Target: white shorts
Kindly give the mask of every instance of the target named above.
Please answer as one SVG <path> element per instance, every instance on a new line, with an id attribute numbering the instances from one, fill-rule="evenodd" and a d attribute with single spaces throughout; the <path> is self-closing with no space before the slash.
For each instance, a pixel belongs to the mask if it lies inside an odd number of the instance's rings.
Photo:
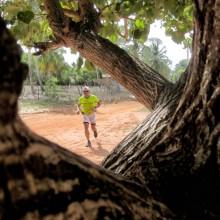
<path id="1" fill-rule="evenodd" d="M 96 117 L 95 113 L 94 113 L 90 115 L 85 115 L 84 113 L 83 117 L 83 122 L 85 123 L 96 124 Z"/>

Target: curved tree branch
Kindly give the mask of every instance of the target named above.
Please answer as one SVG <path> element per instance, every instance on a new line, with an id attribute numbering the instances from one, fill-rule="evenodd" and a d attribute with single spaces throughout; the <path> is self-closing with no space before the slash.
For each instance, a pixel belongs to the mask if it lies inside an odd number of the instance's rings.
<path id="1" fill-rule="evenodd" d="M 1 175 L 0 182 L 0 219 L 51 219 L 55 220 L 62 219 L 88 219 L 94 220 L 107 218 L 112 219 L 153 219 L 158 220 L 162 218 L 167 219 L 174 219 L 173 215 L 165 205 L 153 199 L 149 193 L 140 185 L 128 181 L 124 178 L 116 176 L 78 156 L 32 133 L 24 126 L 20 120 L 16 120 L 7 125 L 13 132 L 9 135 L 6 129 L 0 133 L 0 137 L 6 135 L 16 142 L 16 145 L 7 145 L 1 142 L 0 165 L 0 171 Z M 12 168 L 17 167 L 17 174 Z"/>
<path id="2" fill-rule="evenodd" d="M 196 13 L 193 50 L 193 54 L 189 69 L 190 74 L 185 75 L 186 79 L 185 87 L 176 109 L 170 121 L 167 125 L 167 132 L 150 148 L 146 146 L 136 150 L 141 151 L 138 156 L 142 159 L 135 160 L 136 155 L 133 151 L 130 156 L 119 160 L 115 160 L 115 164 L 112 160 L 106 160 L 104 165 L 114 171 L 136 180 L 139 179 L 160 197 L 167 204 L 175 209 L 184 216 L 189 215 L 188 219 L 216 219 L 220 218 L 219 208 L 218 207 L 220 195 L 219 187 L 220 181 L 220 119 L 219 115 L 220 95 L 220 58 L 218 54 L 220 53 L 220 0 L 211 1 L 196 1 L 198 4 Z M 185 86 L 180 81 L 179 85 Z M 141 138 L 145 138 L 144 134 Z M 118 157 L 118 153 L 114 155 Z"/>
<path id="3" fill-rule="evenodd" d="M 6 29 L 4 22 L 0 18 L 0 67 L 0 105 L 8 101 L 8 107 L 0 109 L 0 219 L 51 219 L 55 220 L 88 219 L 94 220 L 103 219 L 153 219 L 157 220 L 161 219 L 170 220 L 175 219 L 173 214 L 165 205 L 154 199 L 148 190 L 137 184 L 129 181 L 108 171 L 101 168 L 49 141 L 31 132 L 23 123 L 18 116 L 16 107 L 24 78 L 27 73 L 27 69 L 25 65 L 21 64 L 21 54 L 18 45 L 11 35 Z"/>
<path id="4" fill-rule="evenodd" d="M 44 6 L 46 11 L 48 15 L 47 19 L 48 19 L 50 26 L 53 31 L 55 36 L 62 37 L 66 34 L 69 33 L 69 23 L 72 21 L 66 16 L 65 16 L 63 11 L 59 2 L 59 0 L 44 0 Z"/>
<path id="5" fill-rule="evenodd" d="M 151 68 L 147 65 L 138 59 L 130 55 L 126 52 L 117 46 L 113 44 L 109 41 L 99 36 L 89 33 L 85 33 L 75 38 L 73 36 L 66 39 L 66 44 L 73 48 L 75 48 L 79 51 L 81 55 L 99 67 L 107 73 L 111 75 L 113 79 L 114 79 L 126 88 L 135 95 L 139 102 L 140 102 L 150 109 L 152 109 L 156 106 L 159 96 L 163 91 L 172 89 L 173 85 L 161 75 L 156 72 Z"/>
<path id="6" fill-rule="evenodd" d="M 81 56 L 82 56 L 99 67 L 104 71 L 109 74 L 122 85 L 135 95 L 139 102 L 140 102 L 150 109 L 154 109 L 157 103 L 160 94 L 172 90 L 173 85 L 167 80 L 148 66 L 136 58 L 132 57 L 126 52 L 106 39 L 94 34 L 93 29 L 84 31 L 78 23 L 72 22 L 69 23 L 69 32 L 60 36 L 60 29 L 56 29 L 61 26 L 64 21 L 68 20 L 63 13 L 58 1 L 45 0 L 45 4 L 47 9 L 50 24 L 55 36 L 59 35 L 65 43 L 66 46 L 75 49 L 80 52 Z"/>
<path id="7" fill-rule="evenodd" d="M 64 42 L 61 41 L 57 42 L 53 41 L 55 42 L 38 42 L 34 43 L 34 47 L 38 50 L 32 54 L 36 55 L 40 55 L 46 52 L 46 51 L 58 49 L 59 48 L 65 46 Z"/>

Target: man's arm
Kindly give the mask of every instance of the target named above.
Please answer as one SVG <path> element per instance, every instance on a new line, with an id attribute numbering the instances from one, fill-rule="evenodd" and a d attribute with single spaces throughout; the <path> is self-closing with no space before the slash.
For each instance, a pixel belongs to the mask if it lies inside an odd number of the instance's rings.
<path id="1" fill-rule="evenodd" d="M 95 107 L 94 106 L 94 110 L 95 112 L 97 108 L 100 107 L 101 103 L 101 99 L 100 101 L 99 98 L 96 97 L 97 101 L 97 103 Z"/>
<path id="2" fill-rule="evenodd" d="M 77 109 L 76 113 L 79 114 L 81 113 L 82 115 L 83 113 L 79 102 L 77 105 Z"/>
<path id="3" fill-rule="evenodd" d="M 96 108 L 100 107 L 101 103 L 101 101 L 100 99 L 97 103 Z"/>

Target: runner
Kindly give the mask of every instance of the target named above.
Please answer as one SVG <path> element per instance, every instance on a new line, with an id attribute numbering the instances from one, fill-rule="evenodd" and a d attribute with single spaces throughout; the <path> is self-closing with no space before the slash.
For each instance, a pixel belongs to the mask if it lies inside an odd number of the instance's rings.
<path id="1" fill-rule="evenodd" d="M 77 114 L 81 113 L 83 115 L 83 119 L 85 134 L 87 141 L 86 147 L 91 147 L 90 135 L 89 128 L 89 123 L 91 126 L 91 128 L 94 134 L 94 136 L 96 139 L 98 135 L 96 127 L 96 108 L 98 108 L 101 104 L 101 103 L 100 99 L 96 96 L 92 94 L 90 94 L 90 89 L 88 86 L 84 86 L 82 92 L 83 90 L 83 94 L 79 99 L 77 107 Z"/>

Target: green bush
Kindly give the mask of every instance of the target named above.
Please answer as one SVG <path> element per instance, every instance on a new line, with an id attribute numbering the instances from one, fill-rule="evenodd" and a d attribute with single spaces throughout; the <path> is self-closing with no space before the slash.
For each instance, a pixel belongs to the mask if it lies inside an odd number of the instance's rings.
<path id="1" fill-rule="evenodd" d="M 45 94 L 49 97 L 53 98 L 57 98 L 58 96 L 59 89 L 58 84 L 58 79 L 56 77 L 52 76 L 45 82 Z"/>

